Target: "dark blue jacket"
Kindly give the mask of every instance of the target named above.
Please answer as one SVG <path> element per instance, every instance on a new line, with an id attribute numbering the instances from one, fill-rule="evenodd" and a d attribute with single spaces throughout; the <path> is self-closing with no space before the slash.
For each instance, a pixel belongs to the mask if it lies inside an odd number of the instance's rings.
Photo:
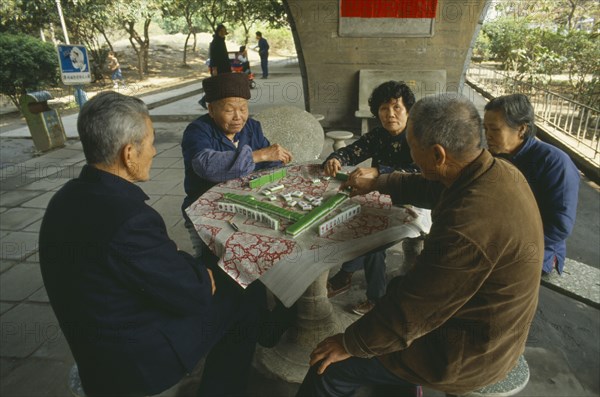
<path id="1" fill-rule="evenodd" d="M 566 252 L 566 240 L 571 233 L 575 223 L 580 177 L 579 171 L 566 153 L 555 147 L 539 140 L 534 137 L 528 137 L 520 150 L 510 159 L 517 168 L 523 173 L 533 192 L 539 208 L 544 228 L 544 243 L 545 247 L 543 268 L 544 272 L 551 272 L 556 265 L 557 272 L 562 273 Z"/>
<path id="2" fill-rule="evenodd" d="M 78 178 L 70 181 L 56 193 L 49 203 L 40 230 L 40 264 L 45 286 L 52 306 L 78 365 L 83 386 L 88 394 L 107 395 L 122 395 L 128 393 L 143 395 L 155 394 L 171 386 L 192 370 L 210 346 L 200 337 L 212 307 L 211 283 L 206 268 L 188 254 L 178 250 L 175 243 L 170 239 L 161 216 L 144 202 L 149 198 L 138 186 L 116 176 L 86 165 Z"/>
<path id="3" fill-rule="evenodd" d="M 185 170 L 184 188 L 187 196 L 184 200 L 182 209 L 186 208 L 205 192 L 218 183 L 248 175 L 252 171 L 281 165 L 281 162 L 268 162 L 254 163 L 252 156 L 253 151 L 270 146 L 269 142 L 265 137 L 259 122 L 249 118 L 244 127 L 236 136 L 238 144 L 237 148 L 223 133 L 207 113 L 189 124 L 184 132 L 181 144 L 182 148 Z"/>
<path id="4" fill-rule="evenodd" d="M 259 51 L 259 55 L 261 58 L 266 57 L 268 56 L 268 52 L 270 47 L 266 39 L 264 38 L 260 38 L 258 42 Z"/>

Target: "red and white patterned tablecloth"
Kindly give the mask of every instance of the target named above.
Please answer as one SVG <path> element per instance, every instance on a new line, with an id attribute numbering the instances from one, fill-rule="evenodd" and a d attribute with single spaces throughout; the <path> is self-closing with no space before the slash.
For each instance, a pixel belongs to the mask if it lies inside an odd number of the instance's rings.
<path id="1" fill-rule="evenodd" d="M 218 210 L 218 202 L 223 200 L 223 193 L 249 194 L 262 201 L 267 198 L 260 193 L 264 188 L 251 189 L 248 185 L 249 176 L 219 184 L 209 190 L 186 210 L 200 237 L 220 259 L 219 265 L 244 288 L 258 278 L 287 306 L 291 306 L 319 275 L 333 267 L 383 245 L 418 235 L 420 231 L 417 220 L 404 208 L 392 206 L 390 197 L 374 192 L 367 195 L 354 197 L 349 201 L 361 204 L 361 213 L 343 224 L 339 225 L 322 237 L 318 235 L 318 223 L 294 238 L 285 234 L 285 229 L 292 222 L 281 219 L 279 230 L 273 230 L 267 225 L 241 215 Z M 320 166 L 316 164 L 287 167 L 287 177 L 277 182 L 284 185 L 285 189 L 277 193 L 299 191 L 307 195 L 326 198 L 336 193 L 341 183 L 336 179 L 324 180 Z M 284 200 L 279 198 L 272 204 L 284 206 Z M 228 222 L 233 221 L 240 229 L 236 232 Z M 314 178 L 320 178 L 320 182 L 314 183 Z M 302 212 L 296 206 L 295 211 Z M 268 171 L 257 173 L 261 175 Z"/>

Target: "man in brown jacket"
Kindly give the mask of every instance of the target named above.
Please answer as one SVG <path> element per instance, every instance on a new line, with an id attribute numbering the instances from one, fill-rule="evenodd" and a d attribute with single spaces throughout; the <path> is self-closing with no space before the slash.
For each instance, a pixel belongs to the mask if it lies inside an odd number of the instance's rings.
<path id="1" fill-rule="evenodd" d="M 372 311 L 348 327 L 344 333 L 332 336 L 319 343 L 311 355 L 311 367 L 299 391 L 298 396 L 335 396 L 350 395 L 363 384 L 422 385 L 449 393 L 462 394 L 501 380 L 512 368 L 523 351 L 529 328 L 537 307 L 543 252 L 543 229 L 535 198 L 520 172 L 506 161 L 492 157 L 486 149 L 480 116 L 471 102 L 457 95 L 444 94 L 421 99 L 411 109 L 407 130 L 407 138 L 413 159 L 422 171 L 421 175 L 394 173 L 368 179 L 351 174 L 346 185 L 352 188 L 352 194 L 365 194 L 374 190 L 391 195 L 394 204 L 409 204 L 432 209 L 432 227 L 414 269 L 403 278 L 391 281 L 385 295 Z"/>

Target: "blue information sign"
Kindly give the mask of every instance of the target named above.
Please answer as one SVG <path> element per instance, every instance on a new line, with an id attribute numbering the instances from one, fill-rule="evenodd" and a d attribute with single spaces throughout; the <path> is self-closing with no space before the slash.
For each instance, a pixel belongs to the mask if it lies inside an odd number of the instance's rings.
<path id="1" fill-rule="evenodd" d="M 91 75 L 88 57 L 86 47 L 79 45 L 61 45 L 63 44 L 57 46 L 60 67 L 61 69 L 61 78 L 64 84 L 69 85 L 78 85 L 91 82 Z"/>

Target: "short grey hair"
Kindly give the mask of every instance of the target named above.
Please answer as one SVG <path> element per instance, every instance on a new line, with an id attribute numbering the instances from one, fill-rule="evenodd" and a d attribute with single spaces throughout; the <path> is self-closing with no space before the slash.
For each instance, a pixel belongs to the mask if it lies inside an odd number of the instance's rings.
<path id="1" fill-rule="evenodd" d="M 525 125 L 527 129 L 525 133 L 525 137 L 532 137 L 536 135 L 535 115 L 533 107 L 528 97 L 523 94 L 512 94 L 495 98 L 486 104 L 484 111 L 499 111 L 503 114 L 506 124 L 513 129 L 518 129 L 521 125 Z"/>
<path id="2" fill-rule="evenodd" d="M 429 147 L 435 144 L 439 144 L 450 153 L 459 157 L 475 150 L 484 148 L 487 144 L 483 130 L 481 117 L 472 102 L 465 97 L 458 94 L 447 93 L 424 97 L 415 103 L 409 114 L 413 129 L 413 135 L 419 144 L 424 147 Z"/>
<path id="3" fill-rule="evenodd" d="M 83 148 L 86 160 L 90 164 L 102 164 L 111 165 L 116 161 L 120 150 L 127 144 L 132 144 L 139 148 L 145 136 L 145 124 L 149 114 L 148 110 L 143 101 L 137 98 L 120 94 L 112 91 L 107 91 L 97 95 L 84 104 L 80 112 L 77 123 L 78 132 Z"/>

